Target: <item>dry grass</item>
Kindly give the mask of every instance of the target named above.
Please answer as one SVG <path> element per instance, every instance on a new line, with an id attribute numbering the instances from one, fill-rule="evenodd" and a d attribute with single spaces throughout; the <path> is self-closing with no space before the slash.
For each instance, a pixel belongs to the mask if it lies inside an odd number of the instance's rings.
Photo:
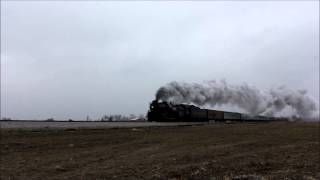
<path id="1" fill-rule="evenodd" d="M 48 130 L 34 131 L 2 130 L 1 144 L 1 179 L 286 179 L 320 179 L 319 128 L 319 124 L 313 123 L 272 123 L 256 124 L 241 123 L 237 124 L 216 124 L 200 126 L 117 129 Z"/>

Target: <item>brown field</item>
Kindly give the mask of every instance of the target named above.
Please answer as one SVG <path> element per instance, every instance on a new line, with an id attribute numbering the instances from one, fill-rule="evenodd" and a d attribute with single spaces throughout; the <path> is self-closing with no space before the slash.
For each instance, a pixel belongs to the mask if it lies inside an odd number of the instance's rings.
<path id="1" fill-rule="evenodd" d="M 247 123 L 225 124 L 218 124 L 178 127 L 155 127 L 133 128 L 101 129 L 71 129 L 41 130 L 16 130 L 2 129 L 0 146 L 1 150 L 0 179 L 144 179 L 284 179 L 320 179 L 320 164 L 319 123 L 274 123 L 252 124 Z"/>

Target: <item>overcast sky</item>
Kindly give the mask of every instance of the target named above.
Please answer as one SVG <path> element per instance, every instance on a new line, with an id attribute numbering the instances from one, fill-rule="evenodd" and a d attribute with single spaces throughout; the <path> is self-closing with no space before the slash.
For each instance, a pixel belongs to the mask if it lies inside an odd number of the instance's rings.
<path id="1" fill-rule="evenodd" d="M 1 1 L 1 116 L 16 119 L 42 119 L 52 117 L 56 119 L 85 119 L 87 115 L 93 118 L 98 118 L 105 114 L 114 114 L 147 113 L 148 103 L 153 100 L 156 90 L 170 81 L 201 82 L 214 79 L 224 79 L 231 84 L 241 84 L 245 82 L 260 89 L 264 90 L 283 85 L 293 89 L 306 89 L 311 97 L 319 104 L 319 1 L 267 2 L 248 1 L 236 2 L 227 1 L 211 2 L 171 2 L 146 2 L 142 1 L 130 2 L 91 2 L 87 1 L 59 2 L 15 2 Z"/>

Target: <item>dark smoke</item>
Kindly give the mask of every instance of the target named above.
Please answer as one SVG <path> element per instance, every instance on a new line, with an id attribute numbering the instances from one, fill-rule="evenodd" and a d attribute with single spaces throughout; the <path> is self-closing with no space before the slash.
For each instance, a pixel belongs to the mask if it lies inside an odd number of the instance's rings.
<path id="1" fill-rule="evenodd" d="M 312 99 L 308 97 L 306 91 L 296 91 L 288 89 L 284 86 L 270 90 L 266 92 L 263 92 L 246 84 L 240 85 L 229 85 L 224 81 L 218 82 L 214 81 L 209 81 L 202 84 L 194 83 L 172 82 L 158 89 L 156 96 L 156 100 L 168 101 L 176 103 L 181 103 L 194 104 L 200 106 L 208 105 L 212 107 L 224 105 L 236 106 L 248 113 L 256 115 L 279 116 L 302 118 L 310 118 L 315 115 L 317 108 L 315 103 Z"/>

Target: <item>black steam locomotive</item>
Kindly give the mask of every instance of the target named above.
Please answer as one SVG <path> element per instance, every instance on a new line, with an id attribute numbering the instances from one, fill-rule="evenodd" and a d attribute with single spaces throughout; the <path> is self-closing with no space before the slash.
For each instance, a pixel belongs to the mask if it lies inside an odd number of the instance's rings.
<path id="1" fill-rule="evenodd" d="M 263 122 L 279 120 L 279 119 L 272 117 L 259 116 L 255 116 L 244 114 L 232 112 L 220 111 L 207 109 L 203 109 L 193 105 L 180 104 L 176 104 L 154 100 L 150 105 L 150 108 L 148 114 L 148 121 L 165 122 L 205 122 L 213 120 L 216 121 L 256 121 Z"/>

